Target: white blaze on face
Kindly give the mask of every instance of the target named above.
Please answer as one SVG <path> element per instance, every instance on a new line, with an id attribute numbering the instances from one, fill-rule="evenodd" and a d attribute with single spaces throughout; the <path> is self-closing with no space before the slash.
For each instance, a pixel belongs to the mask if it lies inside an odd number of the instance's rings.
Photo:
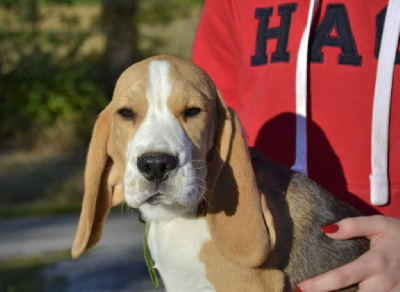
<path id="1" fill-rule="evenodd" d="M 144 120 L 128 145 L 126 170 L 124 179 L 125 195 L 126 202 L 131 206 L 135 208 L 141 207 L 142 212 L 149 213 L 145 211 L 150 208 L 166 208 L 167 210 L 169 205 L 175 212 L 184 209 L 184 206 L 192 206 L 197 203 L 199 194 L 196 182 L 196 174 L 191 161 L 192 151 L 192 143 L 187 137 L 179 122 L 169 110 L 167 102 L 171 94 L 172 89 L 169 75 L 170 63 L 167 61 L 152 61 L 149 66 L 149 79 L 147 87 L 146 95 L 148 102 L 148 109 Z M 150 153 L 166 153 L 177 157 L 178 161 L 178 165 L 176 169 L 171 172 L 168 179 L 157 185 L 153 182 L 148 181 L 140 172 L 137 166 L 137 160 L 141 155 Z M 163 202 L 160 206 L 152 206 L 144 202 L 157 193 L 161 194 Z"/>

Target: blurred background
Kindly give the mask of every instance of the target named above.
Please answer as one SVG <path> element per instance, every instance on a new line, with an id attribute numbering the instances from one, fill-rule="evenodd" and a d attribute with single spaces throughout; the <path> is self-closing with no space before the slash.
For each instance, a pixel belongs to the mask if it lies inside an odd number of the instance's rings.
<path id="1" fill-rule="evenodd" d="M 138 221 L 136 212 L 123 205 L 115 207 L 106 224 L 104 236 L 97 248 L 75 261 L 69 260 L 69 250 L 73 240 L 83 194 L 83 171 L 86 152 L 95 118 L 111 98 L 114 85 L 120 73 L 134 62 L 156 54 L 170 54 L 190 60 L 192 44 L 204 0 L 0 0 L 0 291 L 152 291 L 152 287 L 142 257 L 141 245 L 144 226 Z"/>

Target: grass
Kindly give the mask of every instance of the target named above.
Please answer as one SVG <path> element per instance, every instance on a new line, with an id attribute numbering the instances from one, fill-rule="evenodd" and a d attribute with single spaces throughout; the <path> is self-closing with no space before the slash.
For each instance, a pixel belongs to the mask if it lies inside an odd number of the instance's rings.
<path id="1" fill-rule="evenodd" d="M 7 151 L 0 154 L 0 163 L 1 167 L 0 172 L 0 218 L 4 218 L 41 215 L 47 215 L 76 212 L 80 211 L 83 193 L 83 172 L 85 160 L 85 152 L 67 153 L 59 151 L 34 152 L 26 151 Z"/>
<path id="2" fill-rule="evenodd" d="M 4 267 L 0 267 L 0 290 L 9 292 L 20 291 L 44 291 L 45 289 L 44 281 L 40 276 L 40 271 L 44 266 L 40 264 L 36 264 L 15 268 L 17 267 L 10 267 L 6 266 Z"/>
<path id="3" fill-rule="evenodd" d="M 37 257 L 26 259 L 15 259 L 4 261 L 0 261 L 0 291 L 14 292 L 15 291 L 45 291 L 46 284 L 47 284 L 41 274 L 43 269 L 60 260 L 65 259 L 70 257 L 69 251 L 58 251 L 45 254 Z M 57 277 L 50 280 L 52 287 L 61 287 L 65 286 L 65 280 L 61 277 Z"/>

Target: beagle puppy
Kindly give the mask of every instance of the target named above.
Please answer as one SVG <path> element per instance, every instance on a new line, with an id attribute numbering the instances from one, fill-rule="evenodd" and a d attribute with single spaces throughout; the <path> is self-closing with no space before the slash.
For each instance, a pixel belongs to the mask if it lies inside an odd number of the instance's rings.
<path id="1" fill-rule="evenodd" d="M 207 74 L 193 63 L 169 56 L 157 56 L 134 64 L 122 73 L 116 85 L 112 100 L 99 116 L 95 124 L 87 158 L 85 174 L 85 190 L 82 209 L 71 256 L 75 259 L 100 240 L 104 222 L 112 206 L 125 200 L 129 206 L 139 209 L 144 219 L 149 225 L 147 241 L 155 265 L 168 291 L 291 291 L 298 282 L 325 272 L 355 259 L 369 249 L 369 241 L 365 239 L 334 241 L 324 235 L 319 226 L 335 222 L 345 217 L 360 215 L 356 210 L 338 200 L 311 180 L 276 163 L 248 148 L 243 137 L 241 125 L 234 111 L 227 107 Z"/>

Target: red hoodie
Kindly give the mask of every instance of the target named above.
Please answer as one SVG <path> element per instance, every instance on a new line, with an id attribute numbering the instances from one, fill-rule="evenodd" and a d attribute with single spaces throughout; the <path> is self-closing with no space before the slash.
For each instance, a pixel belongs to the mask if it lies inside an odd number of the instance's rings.
<path id="1" fill-rule="evenodd" d="M 336 195 L 361 210 L 367 215 L 377 213 L 400 218 L 400 49 L 395 47 L 393 51 L 395 57 L 392 88 L 388 87 L 391 100 L 390 110 L 379 115 L 384 119 L 389 116 L 388 142 L 378 140 L 388 149 L 388 161 L 387 165 L 389 197 L 380 207 L 371 203 L 372 194 L 370 186 L 371 164 L 371 136 L 375 85 L 377 77 L 378 58 L 388 2 L 380 0 L 354 0 L 332 1 L 320 0 L 316 8 L 307 42 L 308 46 L 308 65 L 303 66 L 307 108 L 305 116 L 307 133 L 306 137 L 308 176 L 316 181 Z M 309 0 L 288 1 L 270 0 L 206 0 L 194 44 L 193 61 L 210 74 L 228 105 L 234 108 L 239 115 L 247 136 L 249 145 L 254 146 L 270 157 L 290 167 L 295 163 L 296 151 L 296 112 L 299 119 L 297 126 L 301 125 L 301 116 L 296 108 L 296 85 L 302 84 L 296 71 L 301 39 L 307 25 L 307 17 L 311 9 Z"/>

